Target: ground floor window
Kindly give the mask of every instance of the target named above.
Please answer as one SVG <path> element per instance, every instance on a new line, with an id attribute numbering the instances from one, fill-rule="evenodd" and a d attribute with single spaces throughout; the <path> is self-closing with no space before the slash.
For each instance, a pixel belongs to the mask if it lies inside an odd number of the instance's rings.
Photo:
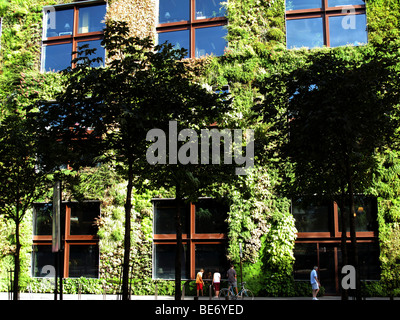
<path id="1" fill-rule="evenodd" d="M 95 219 L 100 216 L 100 202 L 96 201 L 80 202 L 66 202 L 62 203 L 61 214 L 61 220 L 62 262 L 59 270 L 63 277 L 78 277 L 97 278 L 99 275 L 99 249 Z M 33 233 L 32 262 L 31 273 L 33 277 L 52 277 L 55 273 L 56 258 L 52 250 L 52 203 L 37 203 L 34 205 L 33 224 Z"/>
<path id="2" fill-rule="evenodd" d="M 183 248 L 181 254 L 182 279 L 194 279 L 197 273 L 200 269 L 204 269 L 203 279 L 211 279 L 211 276 L 216 270 L 222 273 L 228 271 L 228 262 L 226 258 L 226 233 L 227 229 L 226 222 L 228 207 L 225 203 L 210 198 L 200 199 L 195 203 L 190 203 L 182 205 L 181 210 L 183 234 L 182 236 Z M 177 209 L 177 205 L 175 199 L 153 199 L 154 216 L 153 227 L 154 234 L 153 238 L 154 242 L 153 249 L 153 279 L 175 279 L 175 271 L 176 242 L 175 219 L 175 214 Z"/>

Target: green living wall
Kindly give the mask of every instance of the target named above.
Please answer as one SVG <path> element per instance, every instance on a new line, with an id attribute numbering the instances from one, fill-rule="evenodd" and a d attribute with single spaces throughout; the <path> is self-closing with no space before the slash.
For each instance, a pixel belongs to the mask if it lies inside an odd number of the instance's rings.
<path id="1" fill-rule="evenodd" d="M 268 143 L 270 135 L 279 135 L 279 132 L 271 132 L 267 124 L 254 123 L 252 119 L 252 107 L 263 98 L 256 84 L 272 74 L 296 69 L 302 66 L 310 55 L 319 50 L 330 50 L 325 48 L 310 50 L 287 50 L 285 44 L 284 0 L 231 0 L 226 3 L 229 21 L 227 40 L 229 44 L 223 57 L 207 57 L 188 61 L 188 65 L 199 76 L 199 81 L 212 85 L 229 85 L 230 93 L 233 98 L 233 111 L 227 120 L 234 128 L 254 128 L 257 142 L 255 167 L 249 175 L 238 178 L 235 184 L 215 190 L 215 194 L 226 197 L 230 202 L 227 256 L 240 271 L 239 242 L 243 243 L 243 277 L 255 294 L 277 296 L 303 294 L 302 288 L 296 287 L 292 276 L 294 243 L 296 236 L 294 220 L 290 213 L 290 201 L 277 195 L 274 191 L 280 180 L 273 158 L 266 159 L 262 156 L 265 151 L 274 148 Z M 51 73 L 39 73 L 42 7 L 56 1 L 34 0 L 0 0 L 0 13 L 3 18 L 3 32 L 1 40 L 0 69 L 0 98 L 2 102 L 0 118 L 6 114 L 38 100 L 53 99 L 62 88 L 60 75 Z M 123 258 L 124 207 L 126 183 L 119 177 L 113 166 L 106 164 L 98 167 L 70 173 L 64 189 L 63 200 L 92 199 L 101 200 L 101 217 L 97 220 L 100 251 L 100 279 L 67 279 L 64 287 L 66 292 L 76 293 L 80 285 L 82 292 L 100 293 L 104 290 L 110 293 L 118 292 Z M 379 234 L 381 246 L 382 278 L 382 294 L 388 290 L 396 295 L 394 286 L 399 280 L 400 238 L 399 155 L 390 151 L 382 154 L 380 170 L 376 175 L 376 188 L 369 192 L 379 197 Z M 163 190 L 150 190 L 144 193 L 135 192 L 133 196 L 131 265 L 133 294 L 153 294 L 156 284 L 160 294 L 173 294 L 173 283 L 166 281 L 152 281 L 152 197 L 174 197 L 173 191 Z M 381 43 L 389 37 L 399 37 L 400 19 L 399 1 L 394 0 L 367 0 L 367 10 L 370 46 Z M 32 224 L 31 214 L 25 218 L 23 229 L 22 279 L 25 288 L 37 292 L 51 292 L 52 286 L 48 281 L 29 277 Z M 14 244 L 12 224 L 0 217 L 0 290 L 6 290 L 6 270 L 12 267 Z M 43 201 L 50 199 L 50 191 L 43 193 Z M 148 35 L 153 28 L 144 28 Z M 143 1 L 147 9 L 150 1 Z M 187 289 L 194 291 L 191 283 Z"/>

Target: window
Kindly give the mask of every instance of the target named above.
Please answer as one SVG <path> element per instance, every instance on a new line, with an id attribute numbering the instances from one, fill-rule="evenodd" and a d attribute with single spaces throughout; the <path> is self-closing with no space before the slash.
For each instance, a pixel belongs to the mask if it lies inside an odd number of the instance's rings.
<path id="1" fill-rule="evenodd" d="M 223 1 L 213 0 L 159 0 L 159 10 L 157 31 L 158 35 L 158 43 L 161 44 L 167 41 L 173 45 L 175 49 L 179 49 L 184 48 L 188 50 L 188 58 L 199 57 L 212 54 L 218 56 L 222 55 L 227 44 L 225 38 L 227 20 L 225 16 L 225 9 L 222 4 Z"/>
<path id="2" fill-rule="evenodd" d="M 213 199 L 206 198 L 200 199 L 195 203 L 185 204 L 181 209 L 183 229 L 182 239 L 183 243 L 182 262 L 182 279 L 194 279 L 198 271 L 202 268 L 205 270 L 204 279 L 209 279 L 210 275 L 217 270 L 224 273 L 228 269 L 228 265 L 226 257 L 226 236 L 227 228 L 225 220 L 227 218 L 228 206 L 221 202 Z M 175 274 L 176 237 L 175 224 L 175 217 L 177 206 L 175 200 L 171 199 L 153 199 L 154 217 L 153 276 L 154 279 L 175 279 Z"/>
<path id="3" fill-rule="evenodd" d="M 321 47 L 325 45 L 329 47 L 334 47 L 348 45 L 360 45 L 368 42 L 367 31 L 366 11 L 364 0 L 286 0 L 286 25 L 287 47 L 288 49 L 305 47 L 310 48 Z"/>
<path id="4" fill-rule="evenodd" d="M 81 45 L 88 44 L 90 49 L 97 48 L 96 56 L 105 59 L 105 49 L 100 45 L 103 35 L 103 30 L 105 26 L 104 20 L 106 12 L 106 4 L 102 1 L 84 1 L 82 2 L 65 5 L 49 6 L 44 7 L 43 34 L 42 61 L 42 71 L 59 71 L 71 66 L 71 60 L 77 57 L 72 56 L 72 52 L 77 51 Z M 94 58 L 94 55 L 89 58 Z M 94 66 L 100 66 L 100 64 Z"/>
<path id="5" fill-rule="evenodd" d="M 99 251 L 97 235 L 97 229 L 94 223 L 96 218 L 100 215 L 100 203 L 96 201 L 81 202 L 72 202 L 62 203 L 61 214 L 61 239 L 63 244 L 64 262 L 62 273 L 64 277 L 82 277 L 97 278 L 99 273 Z M 52 252 L 52 203 L 37 203 L 34 205 L 33 226 L 32 274 L 33 277 L 48 277 L 54 275 L 54 255 Z"/>

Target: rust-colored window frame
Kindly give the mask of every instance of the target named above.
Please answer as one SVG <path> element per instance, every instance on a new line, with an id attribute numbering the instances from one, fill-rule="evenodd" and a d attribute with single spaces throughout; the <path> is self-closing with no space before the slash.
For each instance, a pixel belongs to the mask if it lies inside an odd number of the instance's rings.
<path id="1" fill-rule="evenodd" d="M 296 10 L 285 10 L 285 21 L 311 18 L 322 18 L 323 22 L 324 44 L 328 47 L 330 47 L 329 17 L 334 16 L 345 16 L 342 10 L 349 10 L 350 6 L 346 6 L 328 7 L 328 0 L 321 0 L 322 4 L 321 8 L 315 8 Z M 362 14 L 366 14 L 366 5 L 355 5 L 350 8 L 354 9 L 354 15 Z"/>
<path id="2" fill-rule="evenodd" d="M 63 273 L 62 278 L 69 278 L 69 261 L 70 245 L 99 245 L 99 240 L 98 236 L 94 234 L 90 235 L 71 235 L 70 231 L 71 211 L 72 204 L 77 202 L 62 202 L 66 205 L 65 216 L 65 229 L 63 234 L 61 234 L 61 240 L 63 251 Z M 33 240 L 32 245 L 34 246 L 41 245 L 52 246 L 52 235 L 33 235 Z"/>
<path id="3" fill-rule="evenodd" d="M 196 233 L 195 230 L 196 219 L 195 217 L 196 211 L 196 207 L 195 203 L 190 202 L 190 213 L 188 233 L 182 233 L 182 243 L 187 246 L 188 253 L 189 259 L 189 264 L 190 272 L 189 270 L 190 279 L 193 280 L 196 278 L 195 266 L 195 246 L 199 244 L 226 245 L 227 237 L 225 233 Z M 153 234 L 153 245 L 176 245 L 176 234 Z M 175 200 L 173 199 L 153 199 L 162 201 L 169 200 Z"/>
<path id="4" fill-rule="evenodd" d="M 168 32 L 189 30 L 189 38 L 190 48 L 186 48 L 190 51 L 188 58 L 195 58 L 195 42 L 196 44 L 195 33 L 196 29 L 202 28 L 223 26 L 227 25 L 228 21 L 227 17 L 218 17 L 202 19 L 196 19 L 195 14 L 195 0 L 190 0 L 190 8 L 189 6 L 190 14 L 190 20 L 186 21 L 182 21 L 159 24 L 157 21 L 157 34 Z"/>
<path id="5" fill-rule="evenodd" d="M 73 20 L 72 35 L 55 36 L 51 37 L 46 37 L 43 29 L 42 44 L 43 47 L 54 45 L 63 44 L 68 44 L 72 43 L 71 60 L 77 58 L 77 54 L 72 54 L 72 52 L 76 52 L 78 49 L 78 42 L 101 40 L 104 38 L 104 31 L 97 31 L 85 33 L 78 33 L 79 21 L 79 9 L 82 8 L 90 7 L 102 4 L 107 4 L 107 2 L 103 0 L 96 1 L 90 1 L 74 2 L 69 4 L 53 6 L 58 10 L 73 9 Z M 72 64 L 71 67 L 74 68 L 77 64 Z M 46 72 L 43 69 L 42 72 Z"/>

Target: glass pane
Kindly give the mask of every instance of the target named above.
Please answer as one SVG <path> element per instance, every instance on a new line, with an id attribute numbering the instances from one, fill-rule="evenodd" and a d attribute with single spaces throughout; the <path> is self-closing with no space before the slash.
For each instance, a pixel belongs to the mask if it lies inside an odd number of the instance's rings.
<path id="1" fill-rule="evenodd" d="M 224 54 L 224 51 L 227 44 L 225 38 L 227 34 L 227 29 L 223 26 L 216 27 L 202 28 L 195 29 L 195 54 L 196 58 L 212 54 L 216 56 L 220 56 Z"/>
<path id="2" fill-rule="evenodd" d="M 72 54 L 72 43 L 68 43 L 66 44 L 48 45 L 43 48 L 43 70 L 46 71 L 58 72 L 71 66 Z"/>
<path id="3" fill-rule="evenodd" d="M 217 271 L 220 272 L 223 278 L 229 268 L 229 265 L 226 256 L 225 246 L 221 244 L 196 244 L 195 247 L 195 275 L 201 270 L 199 269 L 204 269 L 203 279 L 212 279 L 212 274 Z"/>
<path id="4" fill-rule="evenodd" d="M 360 275 L 362 280 L 380 280 L 380 262 L 379 257 L 380 253 L 379 248 L 379 243 L 358 243 L 358 255 L 360 267 Z"/>
<path id="5" fill-rule="evenodd" d="M 158 36 L 158 43 L 161 44 L 165 43 L 167 41 L 173 45 L 175 50 L 176 49 L 178 50 L 183 48 L 187 50 L 188 50 L 188 54 L 184 57 L 189 57 L 190 55 L 190 46 L 189 37 L 190 35 L 189 30 L 182 30 L 180 31 L 167 32 L 159 33 Z"/>
<path id="6" fill-rule="evenodd" d="M 82 50 L 91 49 L 96 49 L 96 52 L 88 57 L 89 59 L 93 59 L 98 57 L 102 58 L 102 62 L 97 62 L 92 64 L 92 67 L 100 67 L 104 66 L 105 56 L 105 48 L 101 46 L 101 44 L 102 40 L 93 40 L 91 41 L 86 41 L 78 42 L 78 47 L 78 51 Z M 89 44 L 89 47 L 85 49 L 80 49 L 79 47 Z"/>
<path id="7" fill-rule="evenodd" d="M 79 203 L 81 204 L 75 203 L 71 204 L 70 229 L 70 235 L 95 235 L 97 232 L 97 228 L 94 223 L 95 222 L 95 218 L 99 217 L 100 213 L 100 206 L 98 202 L 88 202 L 86 203 Z"/>
<path id="8" fill-rule="evenodd" d="M 345 6 L 354 5 L 352 6 L 359 5 L 365 5 L 365 1 L 361 0 L 328 0 L 328 7 Z"/>
<path id="9" fill-rule="evenodd" d="M 91 32 L 102 31 L 105 27 L 105 23 L 104 21 L 106 13 L 106 4 L 94 6 L 79 8 L 79 14 L 78 33 L 87 33 Z"/>
<path id="10" fill-rule="evenodd" d="M 295 10 L 300 10 L 316 8 L 320 8 L 322 7 L 322 3 L 321 0 L 286 0 L 286 11 Z"/>
<path id="11" fill-rule="evenodd" d="M 175 219 L 177 207 L 175 200 L 163 200 L 159 201 L 154 201 L 154 234 L 176 234 L 176 228 Z M 181 210 L 181 217 L 183 233 L 188 233 L 187 227 L 188 225 L 187 221 L 189 217 L 190 213 L 190 205 L 186 204 Z"/>
<path id="12" fill-rule="evenodd" d="M 51 245 L 32 245 L 32 277 L 45 277 L 54 278 L 55 273 L 54 262 L 55 259 L 53 254 Z"/>
<path id="13" fill-rule="evenodd" d="M 348 45 L 359 45 L 364 44 L 368 42 L 367 32 L 366 15 L 364 14 L 356 14 L 358 15 L 335 16 L 329 17 L 330 46 L 333 47 Z"/>
<path id="14" fill-rule="evenodd" d="M 195 218 L 195 233 L 225 233 L 227 228 L 225 221 L 227 217 L 228 207 L 212 199 L 201 199 L 195 204 L 196 209 Z"/>
<path id="15" fill-rule="evenodd" d="M 224 1 L 210 0 L 196 0 L 195 7 L 195 18 L 198 19 L 203 19 L 210 18 L 221 17 L 225 16 L 226 11 L 222 4 L 220 4 Z"/>
<path id="16" fill-rule="evenodd" d="M 317 245 L 314 243 L 295 243 L 294 254 L 295 260 L 293 268 L 294 274 L 294 279 L 299 280 L 305 280 L 310 281 L 310 273 L 313 267 L 317 265 L 318 261 L 317 250 Z"/>
<path id="17" fill-rule="evenodd" d="M 368 197 L 356 196 L 355 199 L 355 206 L 356 214 L 355 227 L 356 231 L 377 231 L 377 224 L 376 220 L 377 210 L 377 206 L 376 199 Z M 343 230 L 342 229 L 341 224 L 341 211 L 338 207 L 339 225 L 339 231 Z M 350 229 L 349 222 L 347 222 L 346 227 L 347 231 L 351 230 Z M 350 211 L 346 210 L 347 214 Z"/>
<path id="18" fill-rule="evenodd" d="M 324 43 L 323 28 L 323 23 L 322 18 L 311 18 L 307 19 L 286 20 L 287 34 L 287 47 L 288 49 L 305 47 L 310 48 L 318 47 L 322 47 Z"/>
<path id="19" fill-rule="evenodd" d="M 176 245 L 172 244 L 167 244 L 165 245 L 154 245 L 153 268 L 153 277 L 156 279 L 175 279 L 175 265 Z M 189 279 L 189 260 L 187 248 L 187 245 L 183 244 L 183 250 L 181 260 L 182 279 Z"/>
<path id="20" fill-rule="evenodd" d="M 71 245 L 69 255 L 69 277 L 79 277 L 96 278 L 98 277 L 99 261 L 99 249 L 97 245 Z"/>
<path id="21" fill-rule="evenodd" d="M 52 203 L 38 203 L 34 204 L 33 227 L 33 235 L 52 235 L 52 224 L 53 208 Z M 64 234 L 65 220 L 65 204 L 61 204 L 61 216 L 60 220 L 61 224 L 61 234 Z"/>
<path id="22" fill-rule="evenodd" d="M 190 11 L 189 6 L 190 0 L 159 0 L 159 24 L 167 23 L 183 21 L 190 21 Z"/>
<path id="23" fill-rule="evenodd" d="M 45 38 L 50 37 L 63 36 L 68 35 L 72 35 L 73 29 L 73 15 L 74 9 L 65 9 L 67 10 L 48 11 L 45 15 L 46 20 L 44 24 L 46 27 Z"/>
<path id="24" fill-rule="evenodd" d="M 330 206 L 327 204 L 319 204 L 315 203 L 311 204 L 302 204 L 300 200 L 293 202 L 292 213 L 295 219 L 295 225 L 299 233 L 300 232 L 329 232 L 329 218 Z"/>

